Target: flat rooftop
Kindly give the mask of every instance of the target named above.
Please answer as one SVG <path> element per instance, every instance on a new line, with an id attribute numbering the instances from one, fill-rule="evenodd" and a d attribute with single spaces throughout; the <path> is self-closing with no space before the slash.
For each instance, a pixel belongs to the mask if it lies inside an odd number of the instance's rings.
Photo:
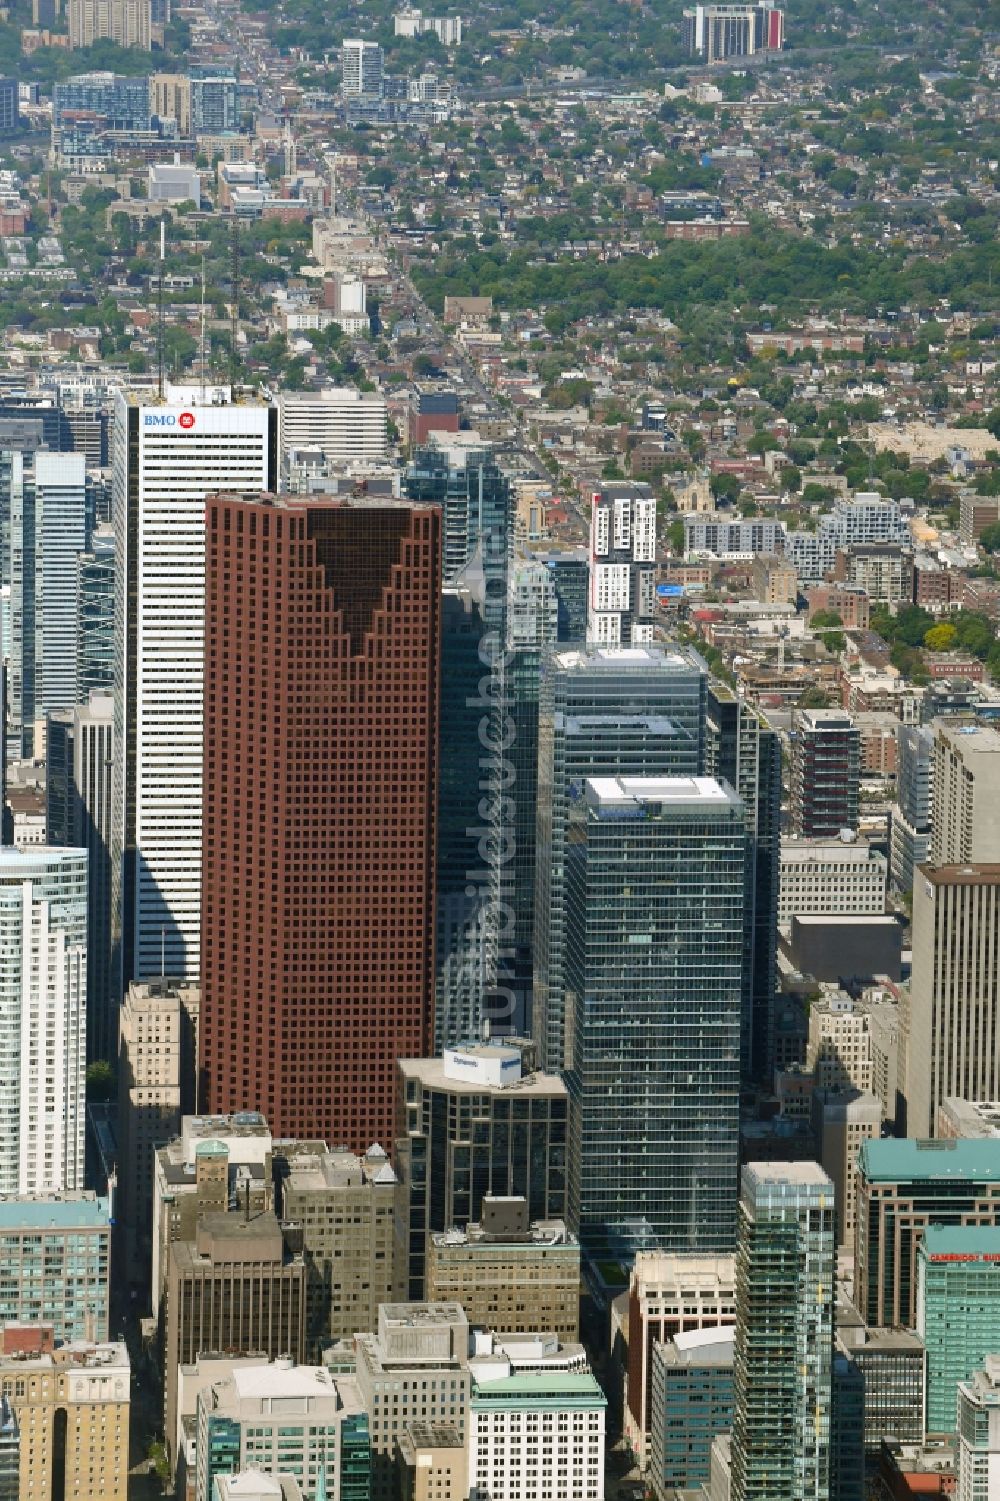
<path id="1" fill-rule="evenodd" d="M 731 789 L 711 777 L 597 777 L 587 779 L 588 801 L 599 809 L 627 808 L 648 805 L 668 805 L 724 806 L 738 803 L 739 799 Z"/>
<path id="2" fill-rule="evenodd" d="M 818 1163 L 809 1161 L 792 1161 L 788 1162 L 769 1162 L 747 1163 L 742 1172 L 758 1184 L 825 1187 L 832 1191 L 832 1184 L 827 1174 Z"/>
<path id="3" fill-rule="evenodd" d="M 920 876 L 934 886 L 961 885 L 984 885 L 991 886 L 1000 884 L 1000 863 L 977 863 L 979 864 L 933 866 L 925 865 L 917 867 Z"/>
<path id="4" fill-rule="evenodd" d="M 886 1139 L 863 1141 L 859 1154 L 859 1166 L 869 1181 L 892 1182 L 907 1182 L 941 1179 L 963 1180 L 976 1182 L 1000 1180 L 1000 1139 Z"/>
<path id="5" fill-rule="evenodd" d="M 715 1364 L 724 1365 L 732 1362 L 735 1336 L 735 1325 L 729 1324 L 721 1327 L 679 1332 L 663 1344 L 664 1356 L 671 1364 Z"/>
<path id="6" fill-rule="evenodd" d="M 592 1373 L 563 1373 L 559 1372 L 533 1373 L 527 1372 L 474 1384 L 471 1402 L 499 1400 L 513 1406 L 528 1405 L 534 1401 L 549 1399 L 570 1404 L 581 1403 L 589 1407 L 606 1407 L 606 1400 L 602 1388 Z"/>
<path id="7" fill-rule="evenodd" d="M 505 1095 L 516 1092 L 522 1095 L 567 1098 L 566 1086 L 559 1076 L 538 1070 L 499 1084 L 487 1085 L 478 1077 L 460 1078 L 446 1071 L 444 1058 L 402 1059 L 397 1062 L 403 1078 L 419 1079 L 425 1087 L 443 1089 L 455 1093 L 483 1095 L 498 1091 Z"/>
<path id="8" fill-rule="evenodd" d="M 979 724 L 969 724 L 949 725 L 945 720 L 936 727 L 939 738 L 947 740 L 963 759 L 977 759 L 981 756 L 989 756 L 1000 755 L 1000 730 L 991 725 Z"/>
<path id="9" fill-rule="evenodd" d="M 465 1312 L 460 1303 L 454 1302 L 382 1304 L 380 1311 L 384 1323 L 395 1328 L 407 1327 L 420 1328 L 467 1322 Z"/>
<path id="10" fill-rule="evenodd" d="M 922 1243 L 923 1254 L 930 1260 L 946 1259 L 950 1261 L 963 1260 L 982 1260 L 993 1262 L 1000 1260 L 1000 1226 L 949 1226 L 932 1224 L 926 1228 Z"/>
<path id="11" fill-rule="evenodd" d="M 881 864 L 885 865 L 885 857 L 865 840 L 854 840 L 850 841 L 797 838 L 782 836 L 780 847 L 780 858 L 785 863 Z"/>
<path id="12" fill-rule="evenodd" d="M 108 1199 L 99 1197 L 89 1192 L 83 1191 L 79 1193 L 67 1193 L 50 1195 L 0 1196 L 0 1229 L 9 1231 L 21 1228 L 33 1231 L 50 1229 L 55 1230 L 108 1229 L 110 1224 Z"/>
<path id="13" fill-rule="evenodd" d="M 566 670 L 587 669 L 612 672 L 643 668 L 656 668 L 665 666 L 690 668 L 700 664 L 694 654 L 656 644 L 641 646 L 612 648 L 608 647 L 575 648 L 555 653 L 553 659 L 557 666 Z"/>

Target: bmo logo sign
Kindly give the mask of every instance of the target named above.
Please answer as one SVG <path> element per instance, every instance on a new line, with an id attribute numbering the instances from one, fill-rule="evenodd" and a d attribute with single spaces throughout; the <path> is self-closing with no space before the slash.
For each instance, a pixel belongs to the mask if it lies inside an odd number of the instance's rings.
<path id="1" fill-rule="evenodd" d="M 149 428 L 167 428 L 171 429 L 177 427 L 186 431 L 192 429 L 195 425 L 195 414 L 190 411 L 185 411 L 177 415 L 170 413 L 150 412 L 144 413 L 144 427 Z"/>

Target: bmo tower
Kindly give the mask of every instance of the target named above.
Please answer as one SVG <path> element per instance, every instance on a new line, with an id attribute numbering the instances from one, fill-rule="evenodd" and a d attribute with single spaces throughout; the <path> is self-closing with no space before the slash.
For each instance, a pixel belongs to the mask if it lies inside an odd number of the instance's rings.
<path id="1" fill-rule="evenodd" d="M 130 981 L 165 975 L 189 981 L 198 978 L 200 940 L 206 495 L 219 491 L 263 492 L 277 485 L 277 410 L 258 403 L 231 403 L 228 388 L 168 388 L 165 401 L 145 405 L 128 393 L 117 394 L 112 449 L 114 526 L 116 541 L 115 660 L 114 699 L 116 755 L 113 782 L 112 839 L 112 923 L 118 1000 Z"/>
<path id="2" fill-rule="evenodd" d="M 648 484 L 610 484 L 592 496 L 590 579 L 587 638 L 591 644 L 608 647 L 640 646 L 653 642 L 656 601 L 656 500 Z"/>

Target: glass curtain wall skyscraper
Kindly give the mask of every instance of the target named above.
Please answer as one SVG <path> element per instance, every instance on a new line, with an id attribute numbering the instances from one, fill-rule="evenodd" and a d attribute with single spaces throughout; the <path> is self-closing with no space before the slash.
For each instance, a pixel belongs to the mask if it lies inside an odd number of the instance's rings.
<path id="1" fill-rule="evenodd" d="M 732 785 L 744 804 L 748 831 L 743 980 L 742 1065 L 745 1076 L 768 1081 L 773 1065 L 772 1017 L 777 986 L 777 933 L 780 854 L 781 754 L 778 736 L 754 708 L 720 681 L 713 679 L 708 688 L 706 772 Z"/>
<path id="2" fill-rule="evenodd" d="M 78 698 L 77 669 L 77 556 L 86 550 L 88 534 L 85 459 L 81 453 L 54 454 L 40 451 L 35 456 L 36 552 L 35 610 L 36 614 L 36 717 L 73 707 Z"/>
<path id="3" fill-rule="evenodd" d="M 620 649 L 589 646 L 554 652 L 544 660 L 540 685 L 533 961 L 534 967 L 532 1028 L 542 1067 L 556 1071 L 566 1066 L 563 984 L 565 912 L 565 862 L 571 827 L 584 816 L 583 788 L 586 777 L 700 775 L 704 768 L 707 670 L 697 654 L 685 648 L 649 646 Z"/>
<path id="4" fill-rule="evenodd" d="M 580 789 L 585 815 L 570 828 L 565 851 L 565 942 L 564 993 L 569 1047 L 570 1141 L 570 1214 L 591 1256 L 631 1256 L 644 1249 L 725 1251 L 735 1240 L 739 1121 L 741 988 L 747 839 L 742 805 L 731 788 L 703 777 L 594 777 Z"/>
<path id="5" fill-rule="evenodd" d="M 829 1501 L 833 1318 L 835 1257 L 834 1187 L 816 1162 L 749 1163 L 742 1172 L 736 1269 L 736 1318 L 731 1501 Z"/>
<path id="6" fill-rule="evenodd" d="M 113 528 L 107 524 L 96 529 L 91 538 L 89 552 L 81 554 L 77 560 L 77 701 L 86 702 L 91 690 L 112 689 L 114 681 L 114 586 L 115 542 Z"/>
<path id="7" fill-rule="evenodd" d="M 513 488 L 487 448 L 466 449 L 458 445 L 417 447 L 404 479 L 405 494 L 412 502 L 439 504 L 442 515 L 442 579 L 445 586 L 458 584 L 474 597 L 481 625 L 477 647 L 478 673 L 468 652 L 471 641 L 448 640 L 448 621 L 466 631 L 455 615 L 445 617 L 444 650 L 472 693 L 472 705 L 460 703 L 458 684 L 443 680 L 443 716 L 440 817 L 446 830 L 463 818 L 475 834 L 463 843 L 464 870 L 445 871 L 438 904 L 439 941 L 438 986 L 447 978 L 438 1041 L 480 1036 L 484 1029 L 510 1033 L 524 1016 L 508 911 L 514 900 L 514 868 L 507 856 L 514 837 L 513 801 L 506 795 L 510 755 L 506 726 L 509 696 L 507 636 L 508 576 L 513 545 Z M 458 738 L 448 728 L 452 722 L 464 725 Z M 448 805 L 452 790 L 459 800 L 455 808 Z"/>

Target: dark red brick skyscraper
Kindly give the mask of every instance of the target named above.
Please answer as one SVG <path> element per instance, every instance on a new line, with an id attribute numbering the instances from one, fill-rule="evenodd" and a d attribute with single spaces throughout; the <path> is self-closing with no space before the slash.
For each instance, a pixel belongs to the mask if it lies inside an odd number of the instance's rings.
<path id="1" fill-rule="evenodd" d="M 276 1136 L 322 1139 L 358 1150 L 391 1142 L 395 1061 L 402 1056 L 428 1056 L 432 1030 L 441 554 L 440 511 L 403 502 L 272 499 L 219 495 L 207 502 L 205 736 L 200 1044 L 203 1110 L 261 1109 Z"/>

